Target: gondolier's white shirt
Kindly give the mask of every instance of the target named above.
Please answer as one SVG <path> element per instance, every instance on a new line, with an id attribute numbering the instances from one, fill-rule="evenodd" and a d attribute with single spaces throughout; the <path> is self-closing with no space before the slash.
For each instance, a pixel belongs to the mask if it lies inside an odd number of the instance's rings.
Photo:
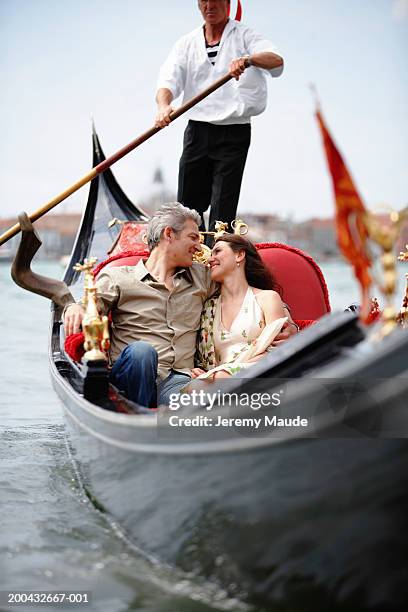
<path id="1" fill-rule="evenodd" d="M 231 61 L 242 56 L 265 52 L 279 53 L 274 45 L 245 25 L 233 20 L 229 20 L 222 35 L 219 51 L 213 66 L 207 54 L 203 27 L 198 28 L 178 40 L 160 70 L 157 87 L 170 89 L 175 100 L 184 92 L 183 103 L 192 98 L 228 72 Z M 251 117 L 263 112 L 267 102 L 267 88 L 266 77 L 268 73 L 273 77 L 279 77 L 283 70 L 282 66 L 269 70 L 251 67 L 245 71 L 238 81 L 233 79 L 195 106 L 188 114 L 189 119 L 223 125 L 249 123 Z"/>

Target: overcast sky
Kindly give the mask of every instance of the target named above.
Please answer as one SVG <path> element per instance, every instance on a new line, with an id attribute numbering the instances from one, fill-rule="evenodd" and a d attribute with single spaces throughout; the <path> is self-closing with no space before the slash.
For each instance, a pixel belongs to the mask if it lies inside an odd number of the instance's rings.
<path id="1" fill-rule="evenodd" d="M 243 0 L 243 21 L 272 40 L 285 58 L 285 72 L 280 79 L 269 79 L 269 101 L 267 111 L 253 121 L 252 143 L 244 176 L 239 212 L 270 212 L 301 219 L 313 216 L 331 217 L 333 210 L 332 194 L 314 113 L 314 103 L 308 86 L 312 81 L 317 87 L 327 123 L 345 157 L 367 206 L 385 203 L 400 208 L 408 202 L 408 59 L 408 0 Z M 155 112 L 154 95 L 158 69 L 176 39 L 202 23 L 195 0 L 115 0 L 0 0 L 0 216 L 7 217 L 25 209 L 30 213 L 91 169 L 91 114 L 94 118 L 105 154 L 109 155 L 152 126 Z M 182 118 L 114 166 L 114 172 L 128 196 L 136 202 L 150 193 L 154 169 L 161 164 L 169 188 L 176 188 L 178 163 L 186 120 Z M 64 212 L 80 210 L 87 198 L 86 186 L 64 205 Z"/>

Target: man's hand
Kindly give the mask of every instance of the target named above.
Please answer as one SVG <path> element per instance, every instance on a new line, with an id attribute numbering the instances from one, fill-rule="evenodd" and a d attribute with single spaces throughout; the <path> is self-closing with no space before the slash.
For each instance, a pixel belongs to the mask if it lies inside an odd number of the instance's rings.
<path id="1" fill-rule="evenodd" d="M 281 331 L 275 338 L 271 345 L 272 346 L 276 347 L 288 340 L 292 336 L 297 334 L 298 332 L 297 326 L 294 324 L 292 320 L 288 320 L 283 326 Z"/>
<path id="2" fill-rule="evenodd" d="M 158 127 L 163 128 L 169 125 L 171 121 L 170 120 L 170 115 L 173 111 L 174 110 L 171 105 L 163 105 L 158 108 L 158 112 L 156 116 L 155 125 L 155 127 Z"/>
<path id="3" fill-rule="evenodd" d="M 82 306 L 78 304 L 71 304 L 67 309 L 65 313 L 64 320 L 64 325 L 65 335 L 68 336 L 72 334 L 80 332 L 80 328 L 85 312 Z"/>
<path id="4" fill-rule="evenodd" d="M 201 375 L 206 373 L 205 370 L 204 370 L 200 368 L 193 368 L 191 371 L 191 375 L 193 379 L 196 378 Z"/>
<path id="5" fill-rule="evenodd" d="M 240 77 L 248 66 L 247 61 L 248 63 L 248 57 L 241 57 L 232 61 L 229 68 L 229 74 L 235 78 L 238 81 Z"/>

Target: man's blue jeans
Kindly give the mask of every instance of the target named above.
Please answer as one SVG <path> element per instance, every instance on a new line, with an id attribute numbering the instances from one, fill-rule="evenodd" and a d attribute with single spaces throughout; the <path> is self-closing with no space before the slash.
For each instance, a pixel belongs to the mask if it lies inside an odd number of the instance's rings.
<path id="1" fill-rule="evenodd" d="M 158 357 L 157 352 L 148 342 L 138 341 L 127 346 L 122 352 L 111 371 L 111 381 L 119 390 L 123 391 L 130 400 L 142 406 L 153 408 L 161 404 L 169 405 L 169 398 L 171 394 L 180 392 L 181 388 L 189 382 L 192 377 L 172 370 L 167 378 L 157 384 L 157 377 Z"/>

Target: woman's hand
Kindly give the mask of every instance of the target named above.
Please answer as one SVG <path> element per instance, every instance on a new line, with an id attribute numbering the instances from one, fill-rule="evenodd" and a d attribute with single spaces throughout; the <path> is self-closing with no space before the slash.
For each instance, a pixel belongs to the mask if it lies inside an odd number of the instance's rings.
<path id="1" fill-rule="evenodd" d="M 206 373 L 205 370 L 204 370 L 200 368 L 193 368 L 191 371 L 191 376 L 193 379 L 196 378 L 201 375 Z"/>
<path id="2" fill-rule="evenodd" d="M 247 360 L 247 363 L 254 363 L 258 361 L 262 358 L 266 356 L 267 354 L 267 352 L 265 352 L 258 354 L 251 358 L 252 359 Z"/>
<path id="3" fill-rule="evenodd" d="M 231 376 L 232 375 L 223 370 L 221 370 L 216 372 L 215 372 L 213 376 L 213 380 L 216 380 L 230 378 Z"/>

